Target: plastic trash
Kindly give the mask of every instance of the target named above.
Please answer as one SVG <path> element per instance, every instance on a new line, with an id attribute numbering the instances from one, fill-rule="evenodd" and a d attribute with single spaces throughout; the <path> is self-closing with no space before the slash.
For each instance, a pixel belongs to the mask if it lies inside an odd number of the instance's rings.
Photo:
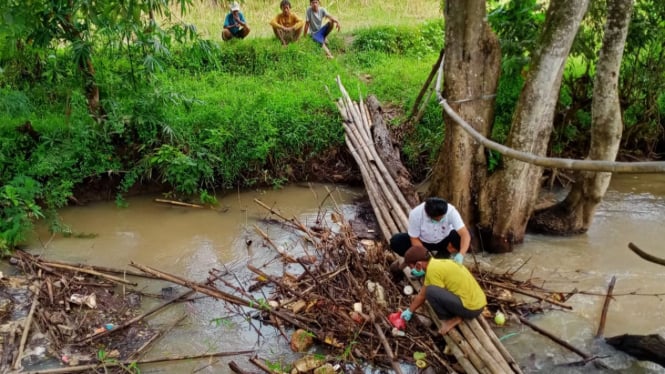
<path id="1" fill-rule="evenodd" d="M 495 313 L 494 321 L 498 326 L 502 326 L 504 325 L 506 321 L 506 317 L 505 316 L 501 311 L 497 311 L 496 315 Z"/>
<path id="2" fill-rule="evenodd" d="M 405 332 L 395 327 L 393 327 L 391 331 L 392 335 L 395 337 L 402 337 L 406 336 Z"/>
<path id="3" fill-rule="evenodd" d="M 70 295 L 69 301 L 72 303 L 79 305 L 85 305 L 92 309 L 96 308 L 96 296 L 94 293 L 89 295 L 75 294 Z"/>
<path id="4" fill-rule="evenodd" d="M 388 317 L 389 320 L 393 327 L 394 327 L 400 330 L 404 330 L 406 327 L 406 322 L 405 320 L 401 318 L 401 313 L 402 312 L 398 311 L 397 312 L 391 313 Z"/>
<path id="5" fill-rule="evenodd" d="M 382 306 L 386 306 L 387 304 L 386 300 L 385 299 L 385 290 L 382 285 L 379 284 L 371 281 L 367 281 L 367 288 L 369 292 L 373 294 L 376 299 L 377 303 Z"/>

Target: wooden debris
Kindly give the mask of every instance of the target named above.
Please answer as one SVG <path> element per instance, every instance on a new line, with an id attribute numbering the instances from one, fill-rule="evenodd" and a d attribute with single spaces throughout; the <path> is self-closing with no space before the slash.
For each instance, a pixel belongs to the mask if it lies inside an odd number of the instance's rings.
<path id="1" fill-rule="evenodd" d="M 193 208 L 204 208 L 204 206 L 196 204 L 187 203 L 178 201 L 163 199 L 155 198 L 155 202 L 168 204 L 176 206 L 188 207 Z"/>
<path id="2" fill-rule="evenodd" d="M 599 338 L 603 336 L 606 319 L 606 317 L 608 310 L 610 301 L 612 297 L 612 293 L 615 285 L 616 280 L 616 276 L 613 276 L 608 286 L 608 290 L 605 299 L 602 311 L 598 329 L 595 338 Z"/>
<path id="3" fill-rule="evenodd" d="M 405 198 L 375 150 L 374 143 L 370 131 L 372 120 L 366 115 L 367 111 L 361 101 L 358 105 L 352 101 L 338 77 L 337 82 L 343 97 L 336 103 L 343 118 L 347 145 L 359 166 L 372 205 L 385 240 L 389 239 L 394 233 L 406 231 L 408 220 L 408 214 L 412 207 Z M 502 355 L 493 355 L 481 344 L 476 336 L 472 334 L 473 329 L 469 326 L 469 321 L 465 321 L 443 337 L 457 360 L 463 367 L 466 372 L 491 373 L 507 371 L 521 373 L 519 367 L 514 367 Z M 484 336 L 482 340 L 497 345 L 498 339 L 493 340 L 488 336 Z M 439 326 L 439 320 L 429 307 L 433 321 Z M 481 329 L 476 329 L 480 335 L 494 334 Z M 500 351 L 498 347 L 491 352 Z M 480 275 L 481 286 L 483 276 Z"/>

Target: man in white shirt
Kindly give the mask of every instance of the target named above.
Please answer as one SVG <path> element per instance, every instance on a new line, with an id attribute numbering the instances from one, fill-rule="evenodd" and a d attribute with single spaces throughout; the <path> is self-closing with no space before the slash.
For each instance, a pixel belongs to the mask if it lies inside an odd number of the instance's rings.
<path id="1" fill-rule="evenodd" d="M 463 259 L 469 248 L 471 239 L 470 234 L 456 208 L 443 199 L 436 197 L 430 197 L 424 202 L 413 208 L 409 214 L 408 233 L 396 233 L 390 240 L 390 248 L 402 257 L 408 249 L 413 246 L 425 247 L 436 258 L 451 258 L 458 263 L 463 263 Z M 460 242 L 459 251 L 451 253 L 448 249 L 448 244 L 454 236 L 459 236 Z"/>

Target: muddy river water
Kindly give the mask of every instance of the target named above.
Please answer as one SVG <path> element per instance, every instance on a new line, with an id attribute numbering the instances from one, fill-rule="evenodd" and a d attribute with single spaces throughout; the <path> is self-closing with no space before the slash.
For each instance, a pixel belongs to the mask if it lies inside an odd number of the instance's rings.
<path id="1" fill-rule="evenodd" d="M 616 276 L 615 299 L 611 302 L 605 327 L 605 335 L 665 333 L 665 267 L 642 260 L 627 248 L 629 241 L 657 257 L 665 258 L 665 175 L 616 175 L 588 233 L 571 237 L 555 237 L 531 235 L 513 253 L 498 255 L 478 253 L 477 260 L 495 271 L 516 271 L 515 278 L 527 279 L 548 289 L 568 292 L 574 288 L 599 295 L 575 295 L 567 303 L 574 308 L 570 311 L 551 311 L 529 320 L 591 355 L 606 356 L 605 362 L 617 372 L 642 373 L 665 373 L 663 368 L 654 364 L 636 361 L 595 339 L 606 290 L 612 276 Z M 258 198 L 287 217 L 295 216 L 309 226 L 319 219 L 329 219 L 329 213 L 338 208 L 349 220 L 355 213 L 350 203 L 363 195 L 362 190 L 343 186 L 296 185 L 277 190 L 260 190 L 232 193 L 219 197 L 220 209 L 192 209 L 156 203 L 153 196 L 130 198 L 128 207 L 120 208 L 111 202 L 95 203 L 87 206 L 62 209 L 59 214 L 74 233 L 91 233 L 93 237 L 75 238 L 53 237 L 41 229 L 30 245 L 30 252 L 52 259 L 121 268 L 127 268 L 131 261 L 195 280 L 203 281 L 211 268 L 237 270 L 239 283 L 252 282 L 252 274 L 246 270 L 246 264 L 284 270 L 274 251 L 255 232 L 255 225 L 261 228 L 282 248 L 298 251 L 301 246 L 299 237 L 277 225 L 264 223 L 270 214 L 253 201 Z M 222 302 L 201 298 L 195 302 L 173 307 L 150 319 L 150 323 L 161 327 L 185 313 L 189 317 L 160 342 L 146 358 L 253 349 L 259 357 L 271 360 L 275 366 L 286 365 L 297 356 L 290 352 L 287 341 L 270 327 L 260 328 L 261 336 L 245 321 L 222 320 L 229 312 Z M 590 372 L 593 368 L 560 366 L 581 359 L 525 326 L 510 321 L 496 332 L 526 372 Z M 146 366 L 141 373 L 227 373 L 229 358 L 210 361 L 199 360 Z M 145 292 L 157 293 L 168 284 L 153 281 L 141 286 Z M 234 357 L 234 361 L 247 370 L 258 371 L 243 357 Z M 146 300 L 146 307 L 160 302 Z"/>

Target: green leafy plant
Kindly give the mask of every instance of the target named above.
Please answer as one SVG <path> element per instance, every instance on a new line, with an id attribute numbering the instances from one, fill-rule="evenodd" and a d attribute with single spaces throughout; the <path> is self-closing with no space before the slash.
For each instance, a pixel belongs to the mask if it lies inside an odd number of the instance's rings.
<path id="1" fill-rule="evenodd" d="M 0 187 L 0 253 L 4 255 L 8 254 L 12 248 L 26 240 L 28 234 L 32 229 L 34 221 L 44 217 L 41 207 L 37 204 L 36 200 L 42 196 L 42 187 L 38 182 L 29 177 L 19 176 L 12 180 L 7 184 Z"/>

